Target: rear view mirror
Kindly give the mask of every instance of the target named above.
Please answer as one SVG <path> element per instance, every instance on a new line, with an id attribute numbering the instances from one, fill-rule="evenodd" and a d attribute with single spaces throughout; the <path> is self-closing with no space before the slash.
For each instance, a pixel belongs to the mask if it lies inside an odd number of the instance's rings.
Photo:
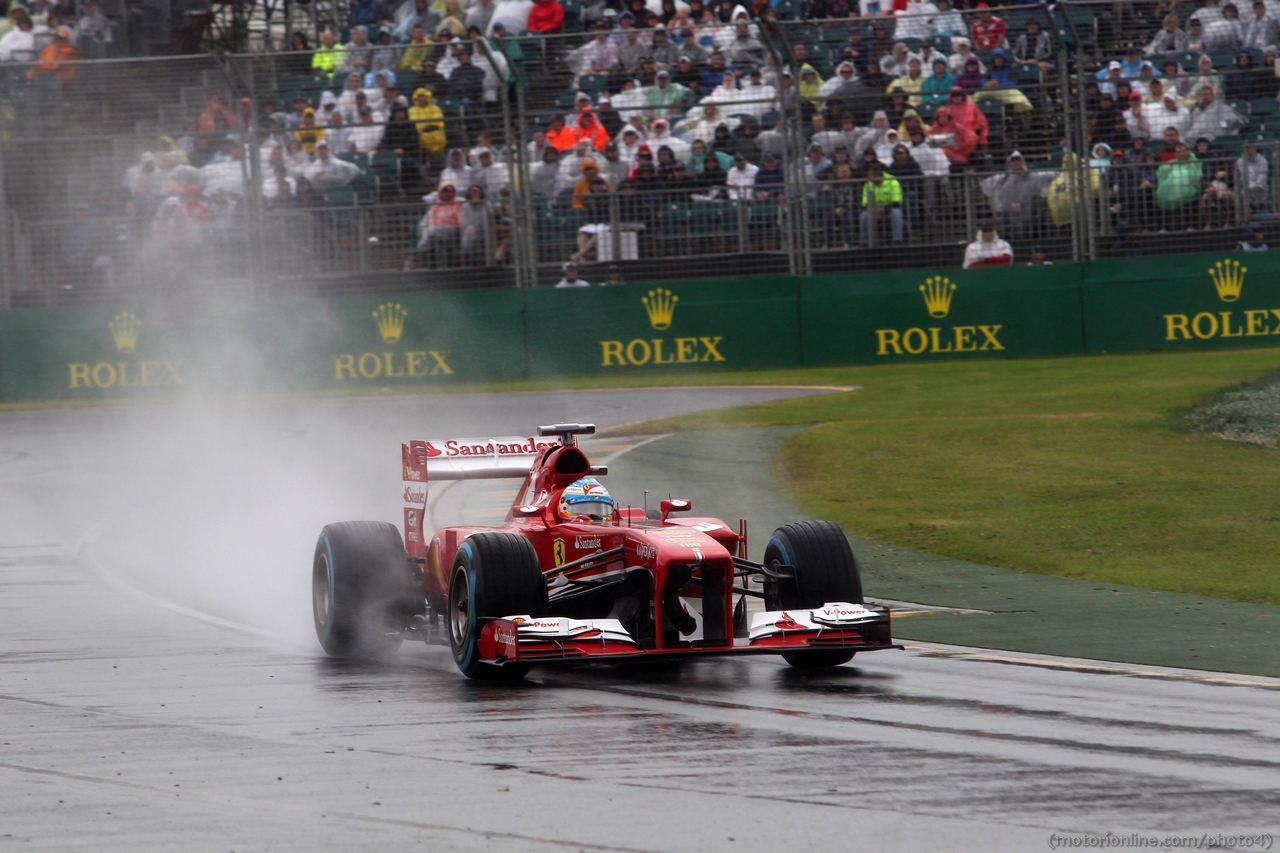
<path id="1" fill-rule="evenodd" d="M 672 512 L 689 512 L 692 508 L 691 500 L 685 499 L 665 499 L 660 502 L 660 507 L 661 513 L 660 517 L 663 523 Z"/>

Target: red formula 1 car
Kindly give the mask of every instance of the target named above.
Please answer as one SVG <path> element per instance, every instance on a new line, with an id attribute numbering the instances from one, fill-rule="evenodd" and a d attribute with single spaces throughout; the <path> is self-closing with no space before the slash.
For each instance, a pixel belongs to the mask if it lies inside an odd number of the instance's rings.
<path id="1" fill-rule="evenodd" d="M 323 650 L 335 656 L 386 654 L 409 638 L 450 647 L 460 671 L 472 678 L 520 678 L 535 664 L 599 660 L 616 661 L 695 656 L 775 653 L 797 667 L 829 667 L 848 662 L 856 652 L 893 648 L 888 607 L 864 604 L 859 568 L 846 535 L 832 522 L 798 522 L 776 529 L 760 563 L 747 560 L 746 520 L 735 530 L 719 519 L 692 517 L 690 500 L 662 499 L 659 511 L 617 507 L 599 480 L 608 470 L 591 464 L 574 437 L 595 432 L 592 425 L 565 424 L 538 428 L 538 437 L 410 442 L 402 447 L 404 539 L 394 524 L 363 521 L 329 524 L 320 535 L 313 562 L 313 612 Z M 524 479 L 501 527 L 447 527 L 426 539 L 423 528 L 429 481 L 503 477 Z M 763 598 L 766 610 L 748 616 L 747 597 Z"/>

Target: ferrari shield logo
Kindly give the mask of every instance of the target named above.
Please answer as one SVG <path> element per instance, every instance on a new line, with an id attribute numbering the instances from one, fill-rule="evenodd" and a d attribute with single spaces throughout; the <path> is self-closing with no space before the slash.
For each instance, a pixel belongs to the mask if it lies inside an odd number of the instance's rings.
<path id="1" fill-rule="evenodd" d="M 553 545 L 553 555 L 555 566 L 559 567 L 566 562 L 566 544 L 564 540 L 560 539 L 555 539 Z"/>

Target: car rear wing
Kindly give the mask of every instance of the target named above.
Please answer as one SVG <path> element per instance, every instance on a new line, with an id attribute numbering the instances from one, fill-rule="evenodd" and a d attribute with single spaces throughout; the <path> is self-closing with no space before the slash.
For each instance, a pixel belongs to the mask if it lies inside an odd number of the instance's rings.
<path id="1" fill-rule="evenodd" d="M 540 453 L 559 444 L 555 439 L 513 436 L 432 440 L 415 440 L 402 445 L 403 481 L 408 482 L 419 482 L 474 479 L 523 478 Z"/>

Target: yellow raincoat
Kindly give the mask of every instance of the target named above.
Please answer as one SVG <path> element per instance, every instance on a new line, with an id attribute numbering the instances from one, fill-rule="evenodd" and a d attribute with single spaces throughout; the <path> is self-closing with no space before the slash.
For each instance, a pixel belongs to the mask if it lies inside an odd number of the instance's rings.
<path id="1" fill-rule="evenodd" d="M 1074 219 L 1075 209 L 1073 201 L 1077 201 L 1082 190 L 1080 174 L 1081 170 L 1077 167 L 1077 156 L 1073 153 L 1067 153 L 1063 159 L 1061 172 L 1050 184 L 1047 190 L 1047 201 L 1052 221 L 1056 227 L 1068 224 Z M 1099 196 L 1100 189 L 1100 181 L 1098 169 L 1088 168 L 1089 180 L 1088 198 L 1095 199 Z"/>
<path id="2" fill-rule="evenodd" d="M 817 109 L 821 109 L 824 99 L 820 96 L 819 91 L 824 81 L 811 64 L 805 63 L 800 70 L 800 79 L 798 83 L 798 89 L 799 97 L 809 102 Z M 808 79 L 812 82 L 806 82 L 805 71 L 813 71 L 813 76 Z"/>
<path id="3" fill-rule="evenodd" d="M 443 150 L 446 144 L 444 117 L 441 108 L 432 102 L 433 92 L 426 88 L 417 88 L 413 94 L 413 104 L 409 109 L 409 117 L 415 124 L 420 135 L 421 146 L 426 153 L 435 153 Z M 425 103 L 421 102 L 425 97 Z"/>

